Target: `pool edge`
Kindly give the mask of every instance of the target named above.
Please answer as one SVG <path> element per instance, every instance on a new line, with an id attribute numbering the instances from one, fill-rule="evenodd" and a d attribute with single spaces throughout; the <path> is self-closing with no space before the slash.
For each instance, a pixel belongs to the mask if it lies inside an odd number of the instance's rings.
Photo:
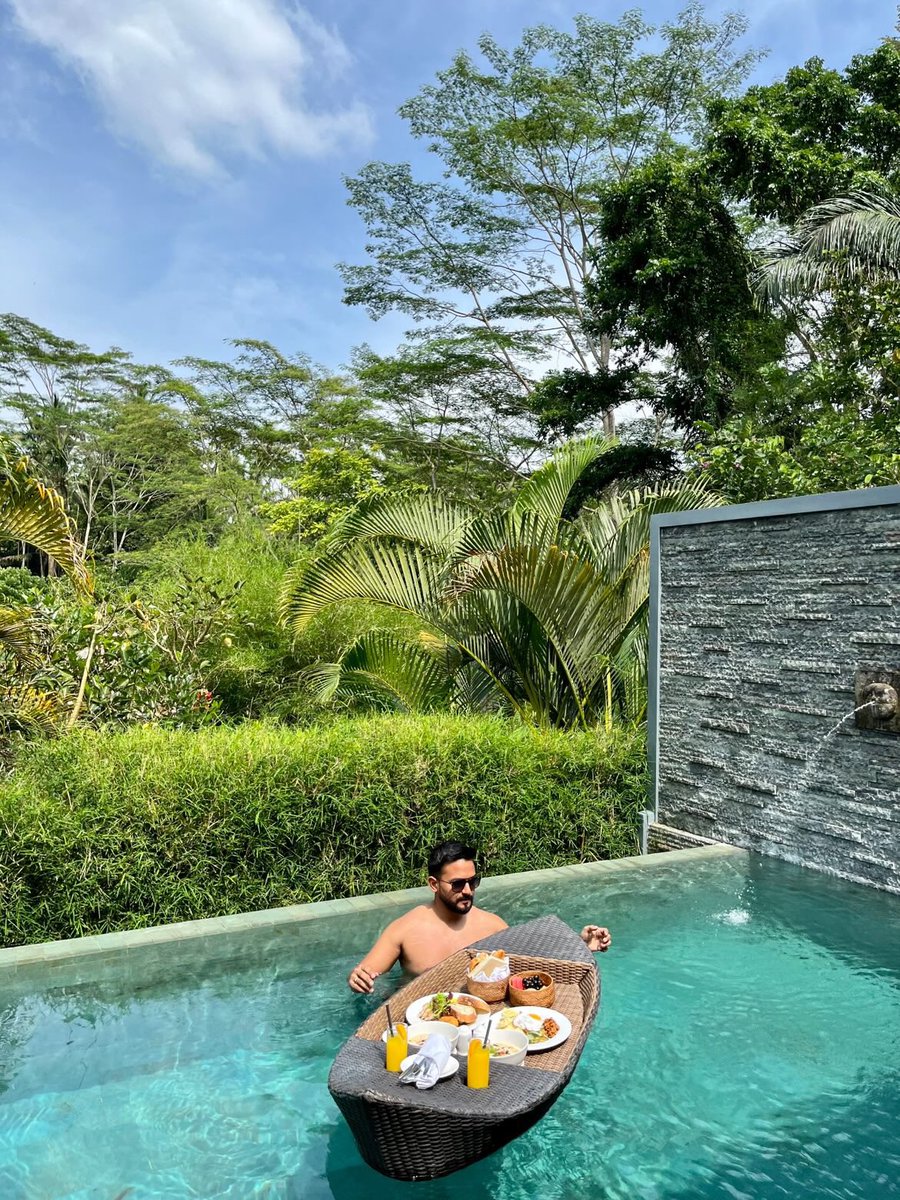
<path id="1" fill-rule="evenodd" d="M 404 902 L 412 904 L 429 899 L 428 888 L 418 887 L 381 893 L 280 907 L 230 915 L 0 949 L 0 971 L 5 975 L 15 974 L 18 968 L 70 964 L 74 961 L 147 947 L 209 939 L 232 933 L 279 928 L 322 918 L 354 914 L 398 905 Z M 749 851 L 723 843 L 714 845 L 570 865 L 485 878 L 484 887 L 491 898 L 510 887 L 517 887 L 528 881 L 547 883 L 559 879 L 592 878 L 632 871 L 639 873 L 680 862 L 711 858 L 747 856 Z"/>

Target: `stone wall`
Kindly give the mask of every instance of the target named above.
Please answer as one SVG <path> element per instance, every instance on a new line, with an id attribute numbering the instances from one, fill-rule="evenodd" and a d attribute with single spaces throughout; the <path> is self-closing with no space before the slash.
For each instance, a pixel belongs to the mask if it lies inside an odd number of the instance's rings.
<path id="1" fill-rule="evenodd" d="M 657 822 L 651 822 L 648 827 L 647 844 L 647 853 L 652 854 L 700 847 L 718 844 L 712 839 L 704 838 L 680 829 Z"/>
<path id="2" fill-rule="evenodd" d="M 779 502 L 755 507 L 755 518 L 665 525 L 659 530 L 659 594 L 657 820 L 695 834 L 762 852 L 900 892 L 900 735 L 887 729 L 858 729 L 851 714 L 857 670 L 900 672 L 900 488 L 896 503 L 783 514 Z"/>

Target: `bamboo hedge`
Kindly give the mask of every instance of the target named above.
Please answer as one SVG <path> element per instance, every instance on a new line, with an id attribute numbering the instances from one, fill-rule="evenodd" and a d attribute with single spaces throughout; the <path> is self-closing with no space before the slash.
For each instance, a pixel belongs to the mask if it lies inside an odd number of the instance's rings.
<path id="1" fill-rule="evenodd" d="M 482 848 L 486 873 L 496 874 L 635 853 L 646 786 L 643 737 L 639 731 L 577 732 L 540 731 L 491 718 L 390 716 L 349 719 L 298 730 L 261 722 L 189 732 L 137 726 L 126 732 L 84 732 L 30 746 L 0 790 L 0 907 L 3 945 L 15 945 L 387 890 L 423 883 L 426 848 L 443 837 L 458 837 Z"/>

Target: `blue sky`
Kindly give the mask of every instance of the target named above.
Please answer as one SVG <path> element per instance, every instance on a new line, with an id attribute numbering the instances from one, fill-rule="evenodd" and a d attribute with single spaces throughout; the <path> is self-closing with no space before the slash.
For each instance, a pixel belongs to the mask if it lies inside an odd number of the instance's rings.
<path id="1" fill-rule="evenodd" d="M 566 27 L 579 10 L 614 21 L 628 5 L 555 0 L 312 0 L 303 7 L 283 0 L 0 0 L 0 134 L 4 166 L 0 188 L 0 305 L 98 349 L 120 344 L 142 361 L 168 362 L 186 353 L 228 358 L 225 338 L 244 336 L 266 339 L 335 368 L 363 341 L 386 353 L 400 341 L 406 321 L 396 316 L 377 322 L 342 304 L 336 261 L 363 262 L 364 229 L 346 203 L 342 178 L 372 159 L 421 161 L 422 151 L 408 136 L 395 108 L 443 68 L 458 47 L 472 50 L 483 29 L 512 45 L 524 26 L 542 21 Z M 881 0 L 755 0 L 743 5 L 709 5 L 711 14 L 739 6 L 749 19 L 748 45 L 770 49 L 755 78 L 765 83 L 813 54 L 840 68 L 856 53 L 868 51 L 895 28 L 896 6 Z M 641 7 L 653 23 L 673 17 L 682 4 L 652 0 Z"/>

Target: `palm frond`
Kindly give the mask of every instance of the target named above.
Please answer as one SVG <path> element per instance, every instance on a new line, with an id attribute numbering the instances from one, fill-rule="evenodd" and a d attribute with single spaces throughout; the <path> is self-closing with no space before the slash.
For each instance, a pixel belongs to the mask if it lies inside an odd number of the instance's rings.
<path id="1" fill-rule="evenodd" d="M 373 539 L 410 542 L 437 554 L 452 553 L 475 516 L 472 511 L 438 494 L 428 493 L 401 497 L 373 497 L 350 510 L 334 527 L 325 542 L 325 552 L 334 553 L 350 545 Z"/>
<path id="2" fill-rule="evenodd" d="M 439 608 L 444 572 L 440 566 L 417 546 L 404 544 L 383 545 L 375 541 L 364 541 L 288 572 L 282 590 L 280 605 L 280 619 L 296 633 L 300 632 L 318 612 L 334 604 L 351 600 L 361 600 L 420 616 L 427 624 L 432 622 Z"/>
<path id="3" fill-rule="evenodd" d="M 754 280 L 754 288 L 761 298 L 773 303 L 788 297 L 827 291 L 837 284 L 855 280 L 866 282 L 900 279 L 900 204 L 893 198 L 857 191 L 842 197 L 832 198 L 810 209 L 798 220 L 786 241 L 763 258 Z"/>
<path id="4" fill-rule="evenodd" d="M 0 606 L 0 646 L 11 654 L 23 668 L 35 667 L 39 661 L 40 625 L 32 610 L 26 607 L 16 607 Z"/>
<path id="5" fill-rule="evenodd" d="M 605 632 L 602 617 L 602 582 L 591 564 L 566 551 L 522 547 L 506 548 L 485 559 L 465 581 L 459 591 L 485 590 L 505 595 L 519 602 L 533 617 L 553 654 L 553 661 L 563 675 L 582 722 L 586 721 L 585 699 L 595 683 L 599 661 L 604 649 Z"/>
<path id="6" fill-rule="evenodd" d="M 802 216 L 796 227 L 796 234 L 801 244 L 809 253 L 821 256 L 841 253 L 876 270 L 900 272 L 900 203 L 889 197 L 859 191 L 820 203 Z"/>
<path id="7" fill-rule="evenodd" d="M 561 521 L 564 509 L 572 489 L 582 475 L 594 462 L 615 445 L 613 440 L 604 436 L 596 435 L 570 442 L 559 449 L 548 462 L 536 471 L 520 489 L 512 506 L 512 514 L 537 513 L 547 521 L 557 524 Z"/>
<path id="8" fill-rule="evenodd" d="M 92 584 L 73 525 L 66 513 L 62 497 L 33 476 L 24 457 L 16 459 L 4 453 L 0 462 L 0 537 L 27 543 L 50 555 L 84 595 L 91 592 Z"/>
<path id="9" fill-rule="evenodd" d="M 362 636 L 346 652 L 338 664 L 316 664 L 305 671 L 303 677 L 321 702 L 343 695 L 374 694 L 389 703 L 390 707 L 409 712 L 426 712 L 448 707 L 451 693 L 450 678 L 445 666 L 430 653 L 417 646 L 385 632 L 377 631 Z"/>
<path id="10" fill-rule="evenodd" d="M 305 674 L 321 699 L 360 694 L 395 707 L 451 706 L 460 711 L 506 711 L 530 721 L 568 726 L 612 719 L 616 713 L 638 720 L 646 705 L 647 611 L 650 521 L 654 513 L 713 506 L 721 501 L 702 484 L 687 483 L 615 496 L 571 523 L 560 516 L 575 470 L 600 451 L 598 441 L 546 477 L 546 487 L 533 489 L 531 501 L 499 516 L 473 518 L 425 497 L 358 515 L 358 536 L 290 574 L 282 596 L 282 618 L 297 631 L 325 606 L 361 599 L 419 616 L 423 631 L 412 645 L 387 635 L 366 635 L 336 663 L 319 663 Z"/>
<path id="11" fill-rule="evenodd" d="M 66 709 L 57 697 L 26 684 L 0 689 L 0 734 L 20 733 L 26 735 L 52 735 L 61 729 Z"/>

